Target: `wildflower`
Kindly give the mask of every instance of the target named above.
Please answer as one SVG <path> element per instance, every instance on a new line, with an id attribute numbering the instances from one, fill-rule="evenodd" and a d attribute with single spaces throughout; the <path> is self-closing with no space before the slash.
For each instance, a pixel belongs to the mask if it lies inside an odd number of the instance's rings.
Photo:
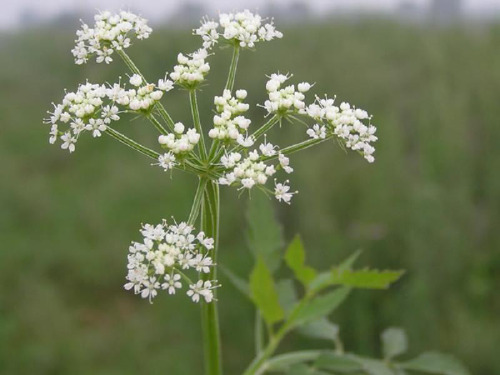
<path id="1" fill-rule="evenodd" d="M 289 158 L 284 155 L 280 153 L 279 154 L 279 162 L 284 171 L 289 174 L 293 172 L 293 168 L 289 166 Z"/>
<path id="2" fill-rule="evenodd" d="M 129 248 L 126 282 L 124 286 L 125 290 L 133 290 L 135 294 L 140 294 L 142 298 L 148 298 L 150 302 L 157 296 L 159 290 L 165 290 L 170 294 L 175 294 L 177 289 L 183 288 L 179 270 L 194 270 L 196 276 L 199 272 L 208 273 L 214 262 L 208 252 L 209 248 L 213 248 L 213 239 L 207 238 L 203 232 L 197 234 L 193 233 L 194 228 L 183 222 L 179 224 L 170 225 L 164 220 L 160 225 L 144 224 L 140 231 L 143 237 L 142 242 L 133 242 Z M 207 281 L 200 280 L 191 285 L 192 294 L 187 294 L 196 302 L 202 297 L 209 303 L 213 298 L 212 290 L 219 286 Z"/>
<path id="3" fill-rule="evenodd" d="M 164 278 L 165 282 L 161 285 L 162 289 L 167 290 L 170 295 L 175 294 L 176 290 L 182 288 L 182 284 L 179 280 L 182 278 L 179 274 L 175 274 L 171 275 L 170 274 L 166 274 Z"/>
<path id="4" fill-rule="evenodd" d="M 249 104 L 243 103 L 243 99 L 246 98 L 247 94 L 246 90 L 238 90 L 235 97 L 232 96 L 230 90 L 224 90 L 223 95 L 214 97 L 214 102 L 217 114 L 213 118 L 214 127 L 209 132 L 209 137 L 220 140 L 235 141 L 241 144 L 247 144 L 251 146 L 254 142 L 250 142 L 247 132 L 251 122 L 252 121 L 241 115 L 249 109 Z"/>
<path id="5" fill-rule="evenodd" d="M 326 137 L 326 128 L 325 126 L 321 126 L 318 124 L 316 124 L 312 126 L 314 127 L 308 129 L 306 133 L 312 138 L 315 139 L 325 139 Z"/>
<path id="6" fill-rule="evenodd" d="M 376 127 L 370 124 L 366 125 L 361 121 L 371 119 L 367 112 L 361 109 L 352 107 L 349 103 L 344 102 L 337 106 L 334 105 L 334 99 L 325 98 L 321 99 L 317 98 L 315 102 L 307 107 L 306 112 L 310 117 L 325 124 L 328 131 L 339 138 L 346 147 L 361 153 L 368 162 L 373 162 L 374 158 L 373 154 L 375 149 L 372 144 L 378 139 L 375 135 Z M 317 123 L 313 128 L 308 130 L 307 134 L 314 138 L 318 137 L 322 138 L 323 132 Z"/>
<path id="7" fill-rule="evenodd" d="M 61 146 L 62 149 L 68 149 L 70 153 L 74 152 L 75 148 L 76 138 L 72 137 L 71 133 L 69 132 L 65 132 L 61 137 L 61 138 L 63 142 Z"/>
<path id="8" fill-rule="evenodd" d="M 200 139 L 200 134 L 193 128 L 189 129 L 184 133 L 185 126 L 181 123 L 176 123 L 174 129 L 175 134 L 171 133 L 166 135 L 159 135 L 158 141 L 163 147 L 168 149 L 174 154 L 188 153 L 188 152 L 192 151 Z"/>
<path id="9" fill-rule="evenodd" d="M 174 66 L 174 71 L 169 75 L 173 82 L 183 87 L 190 88 L 194 88 L 204 81 L 205 77 L 210 70 L 210 65 L 204 60 L 207 58 L 208 54 L 206 49 L 200 49 L 195 52 L 186 56 L 181 53 L 178 56 L 178 65 Z"/>
<path id="10" fill-rule="evenodd" d="M 217 30 L 219 25 L 218 23 L 208 19 L 209 18 L 204 18 L 201 22 L 201 26 L 197 29 L 193 30 L 193 33 L 202 37 L 203 41 L 203 48 L 208 49 L 212 48 L 217 42 L 219 38 L 219 34 Z"/>
<path id="11" fill-rule="evenodd" d="M 170 170 L 177 164 L 175 156 L 172 152 L 168 152 L 163 154 L 158 157 L 158 163 L 155 165 L 158 165 L 164 169 L 164 171 L 166 171 Z"/>
<path id="12" fill-rule="evenodd" d="M 75 41 L 75 46 L 71 51 L 75 59 L 75 64 L 82 64 L 87 62 L 94 54 L 98 63 L 104 62 L 108 64 L 113 61 L 112 56 L 115 50 L 122 50 L 130 47 L 130 35 L 134 33 L 137 39 L 143 39 L 148 38 L 152 30 L 147 24 L 145 19 L 129 12 L 122 11 L 116 15 L 106 11 L 98 14 L 94 17 L 95 23 L 94 27 L 90 28 L 87 24 L 83 23 L 81 29 L 77 31 L 77 38 Z"/>
<path id="13" fill-rule="evenodd" d="M 289 180 L 284 183 L 276 183 L 275 181 L 275 189 L 274 194 L 277 200 L 281 202 L 282 201 L 288 204 L 290 204 L 291 198 L 292 198 L 294 194 L 298 193 L 297 191 L 293 192 L 290 192 L 290 187 L 288 184 Z"/>
<path id="14" fill-rule="evenodd" d="M 136 74 L 135 74 L 130 77 L 130 84 L 137 87 L 141 85 L 143 81 L 142 77 L 140 75 Z"/>
<path id="15" fill-rule="evenodd" d="M 294 113 L 305 114 L 306 110 L 305 97 L 304 92 L 308 91 L 310 84 L 304 82 L 300 84 L 300 88 L 296 90 L 294 85 L 290 85 L 283 88 L 281 87 L 292 76 L 280 74 L 272 74 L 269 79 L 266 85 L 266 89 L 268 92 L 269 99 L 264 103 L 264 108 L 271 114 L 277 113 L 282 114 L 287 114 Z"/>
<path id="16" fill-rule="evenodd" d="M 190 289 L 187 291 L 187 295 L 191 298 L 193 302 L 199 302 L 201 297 L 205 299 L 205 302 L 210 303 L 214 298 L 213 291 L 211 290 L 219 286 L 213 286 L 211 281 L 206 281 L 200 280 L 195 284 L 190 285 Z"/>
<path id="17" fill-rule="evenodd" d="M 262 19 L 259 15 L 251 13 L 248 9 L 242 12 L 234 13 L 222 13 L 219 17 L 219 23 L 222 28 L 222 37 L 228 41 L 234 41 L 238 43 L 240 47 L 247 48 L 253 48 L 257 42 L 264 41 L 270 41 L 276 38 L 282 38 L 283 34 L 275 29 L 272 21 L 264 24 Z"/>

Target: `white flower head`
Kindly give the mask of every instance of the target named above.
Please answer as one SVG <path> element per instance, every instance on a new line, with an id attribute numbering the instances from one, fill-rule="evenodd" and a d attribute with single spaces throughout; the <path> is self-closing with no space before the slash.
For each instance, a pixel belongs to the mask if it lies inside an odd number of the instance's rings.
<path id="1" fill-rule="evenodd" d="M 143 39 L 148 38 L 152 30 L 147 24 L 146 20 L 132 13 L 123 11 L 115 14 L 106 11 L 98 14 L 94 17 L 95 23 L 93 29 L 83 22 L 81 29 L 77 31 L 76 35 L 75 46 L 71 51 L 75 59 L 75 64 L 85 64 L 92 56 L 96 56 L 96 62 L 100 63 L 103 62 L 110 64 L 113 60 L 112 56 L 115 51 L 123 50 L 129 47 L 131 43 L 130 38 L 133 34 L 138 39 Z"/>

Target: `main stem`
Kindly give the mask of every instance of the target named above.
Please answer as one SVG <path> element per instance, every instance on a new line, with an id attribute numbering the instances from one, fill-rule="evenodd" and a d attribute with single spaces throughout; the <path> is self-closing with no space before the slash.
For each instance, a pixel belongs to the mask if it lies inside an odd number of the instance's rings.
<path id="1" fill-rule="evenodd" d="M 202 323 L 205 363 L 205 375 L 221 375 L 222 371 L 219 326 L 216 289 L 214 289 L 214 300 L 209 303 L 202 302 L 201 308 L 202 316 Z M 201 229 L 205 232 L 206 236 L 214 239 L 214 247 L 212 250 L 212 258 L 216 264 L 218 247 L 219 223 L 220 212 L 219 201 L 219 187 L 217 183 L 209 180 L 206 184 L 204 193 L 201 216 Z M 211 267 L 210 272 L 202 275 L 204 280 L 217 280 L 216 267 Z"/>

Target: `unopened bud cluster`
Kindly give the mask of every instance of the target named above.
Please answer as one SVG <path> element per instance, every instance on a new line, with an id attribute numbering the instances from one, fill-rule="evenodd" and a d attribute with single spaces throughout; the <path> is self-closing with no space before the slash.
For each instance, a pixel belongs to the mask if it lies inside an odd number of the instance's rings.
<path id="1" fill-rule="evenodd" d="M 247 90 L 236 90 L 236 97 L 233 97 L 230 90 L 224 90 L 223 95 L 214 97 L 214 102 L 217 114 L 213 118 L 214 127 L 209 132 L 209 136 L 212 138 L 221 140 L 234 141 L 244 139 L 251 122 L 251 120 L 241 115 L 249 110 L 249 105 L 242 102 L 247 96 Z"/>
<path id="2" fill-rule="evenodd" d="M 209 63 L 205 61 L 208 55 L 206 49 L 200 49 L 191 54 L 185 55 L 181 53 L 177 57 L 178 65 L 174 66 L 174 71 L 170 74 L 170 78 L 177 84 L 186 88 L 193 88 L 203 82 L 210 69 Z"/>
<path id="3" fill-rule="evenodd" d="M 150 302 L 162 290 L 174 295 L 183 286 L 183 282 L 187 282 L 189 287 L 187 294 L 194 302 L 198 302 L 201 298 L 210 303 L 213 299 L 213 289 L 218 286 L 216 282 L 199 280 L 192 282 L 184 273 L 192 270 L 196 276 L 201 277 L 202 273 L 208 274 L 214 265 L 209 252 L 214 247 L 214 240 L 205 236 L 203 231 L 195 235 L 193 227 L 184 223 L 169 225 L 164 219 L 161 224 L 155 225 L 145 224 L 140 231 L 143 237 L 142 242 L 133 242 L 129 248 L 127 283 L 123 286 L 128 290 L 133 290 L 135 294 L 140 294 L 142 298 L 148 298 Z"/>
<path id="4" fill-rule="evenodd" d="M 175 124 L 174 129 L 174 133 L 170 133 L 166 135 L 159 135 L 158 141 L 162 146 L 170 151 L 175 154 L 186 153 L 192 151 L 199 141 L 200 139 L 200 135 L 194 128 L 188 129 L 185 133 L 185 126 L 180 122 Z"/>

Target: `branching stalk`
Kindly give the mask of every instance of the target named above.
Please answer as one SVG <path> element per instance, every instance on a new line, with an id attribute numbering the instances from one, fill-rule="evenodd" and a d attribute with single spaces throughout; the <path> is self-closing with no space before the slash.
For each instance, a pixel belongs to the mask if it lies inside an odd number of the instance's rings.
<path id="1" fill-rule="evenodd" d="M 234 85 L 236 73 L 239 57 L 240 49 L 240 45 L 236 44 L 233 49 L 233 53 L 229 72 L 227 81 L 225 86 L 225 90 L 233 91 Z"/>
<path id="2" fill-rule="evenodd" d="M 213 289 L 214 299 L 211 303 L 202 302 L 201 308 L 202 312 L 202 319 L 203 337 L 205 361 L 205 371 L 206 375 L 222 375 L 221 355 L 219 325 L 216 294 L 216 289 Z M 219 222 L 219 187 L 214 181 L 208 181 L 205 186 L 204 193 L 201 216 L 201 228 L 207 236 L 214 239 L 214 247 L 212 250 L 212 258 L 216 264 L 218 246 Z M 217 276 L 216 267 L 211 267 L 209 274 L 202 274 L 203 280 L 216 280 Z"/>
<path id="3" fill-rule="evenodd" d="M 201 126 L 201 122 L 200 119 L 198 106 L 197 101 L 196 92 L 194 89 L 189 91 L 190 102 L 191 106 L 191 110 L 194 124 L 197 131 L 200 135 L 200 142 L 199 140 L 201 158 L 204 160 L 207 160 L 207 152 L 204 137 L 203 130 Z"/>
<path id="4" fill-rule="evenodd" d="M 107 134 L 129 147 L 155 160 L 158 160 L 159 154 L 156 152 L 138 143 L 127 137 L 121 133 L 113 129 L 108 126 L 105 132 Z"/>

